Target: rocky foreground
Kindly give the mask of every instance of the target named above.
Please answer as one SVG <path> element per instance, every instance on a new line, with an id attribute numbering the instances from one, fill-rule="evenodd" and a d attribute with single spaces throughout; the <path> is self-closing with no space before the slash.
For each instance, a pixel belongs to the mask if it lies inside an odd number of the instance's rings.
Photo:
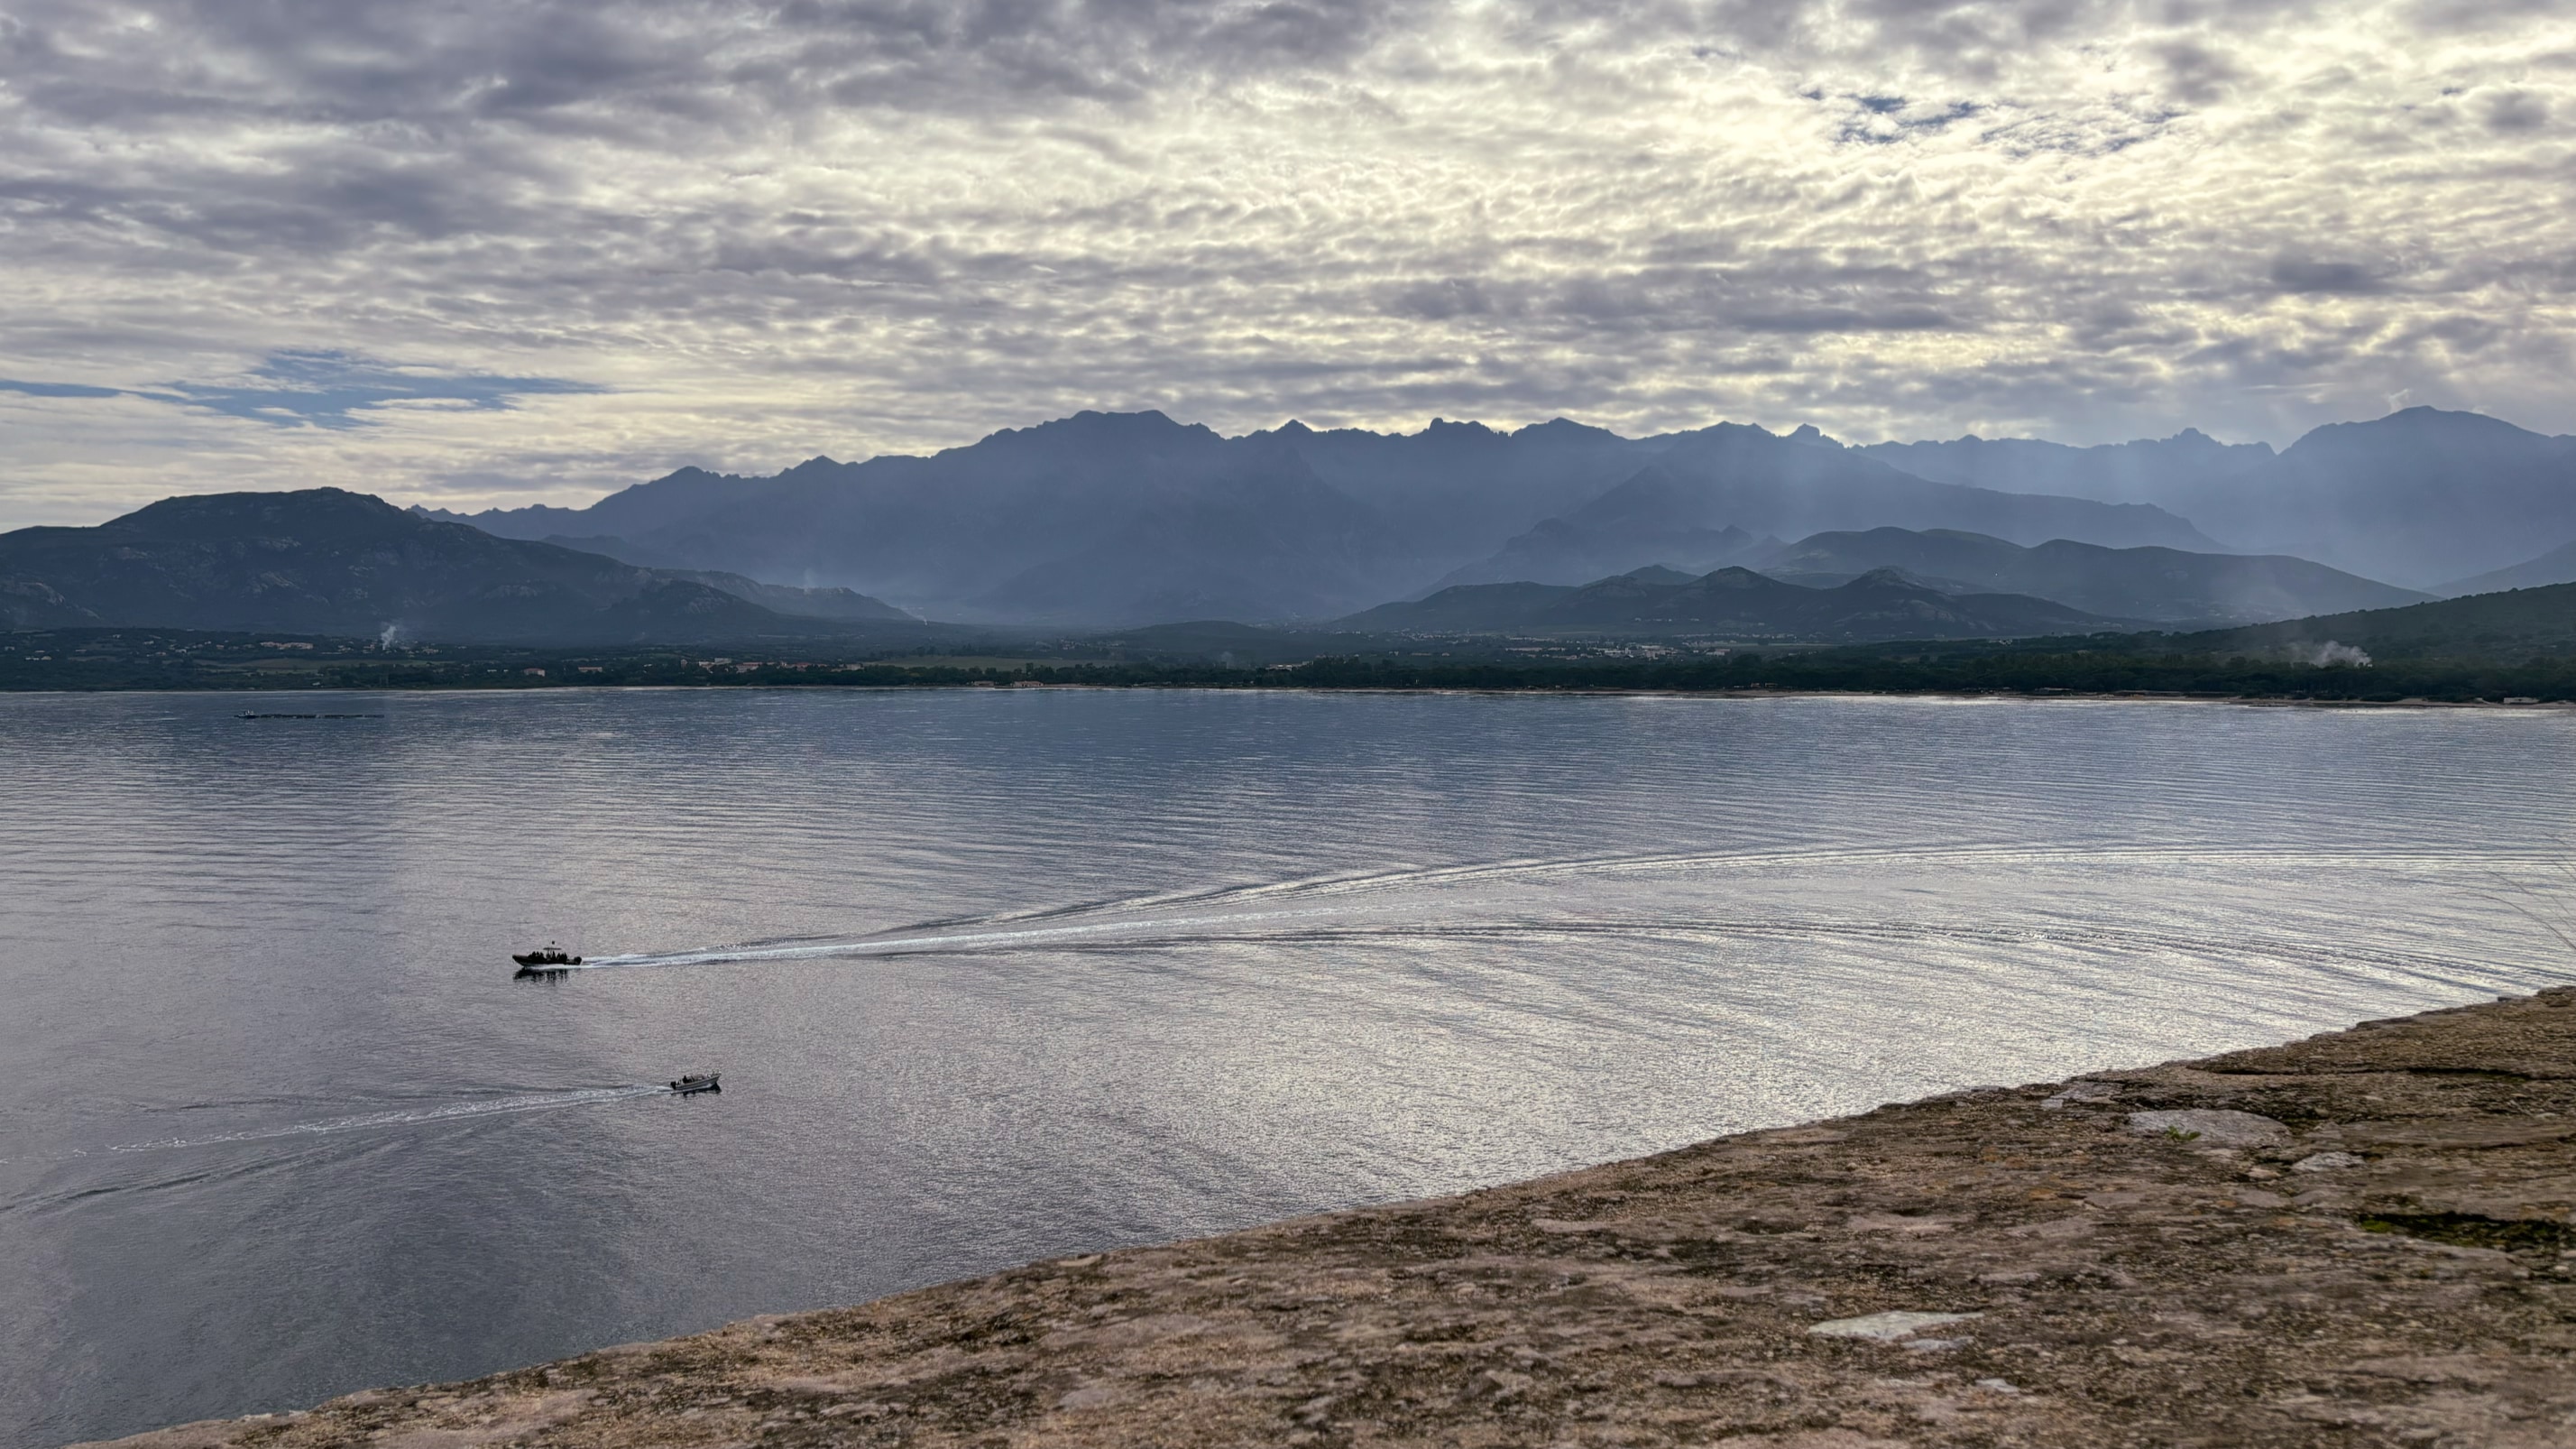
<path id="1" fill-rule="evenodd" d="M 2563 989 L 2189 1063 L 1955 1095 L 1436 1201 L 1333 1214 L 1193 1242 L 1058 1260 L 845 1309 L 763 1320 L 452 1385 L 358 1393 L 305 1413 L 190 1425 L 119 1442 L 153 1449 L 542 1446 L 1738 1445 L 1806 1449 L 1949 1445 L 2572 1446 L 2576 1434 L 2576 990 Z"/>

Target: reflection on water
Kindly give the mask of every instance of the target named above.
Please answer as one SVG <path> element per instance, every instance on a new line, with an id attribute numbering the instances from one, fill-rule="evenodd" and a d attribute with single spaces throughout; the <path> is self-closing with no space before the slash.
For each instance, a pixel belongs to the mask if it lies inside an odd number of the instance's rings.
<path id="1" fill-rule="evenodd" d="M 1325 1206 L 1435 1193 L 1951 1088 L 2219 1049 L 2562 979 L 2562 947 L 2514 908 L 2559 885 L 2576 721 L 2547 711 L 2302 711 L 2147 705 L 1020 691 L 552 693 L 343 700 L 372 719 L 238 719 L 238 696 L 0 699 L 0 1052 L 36 1089 L 0 1101 L 0 1442 L 49 1443 L 485 1370 L 780 1309 L 850 1301 L 1050 1253 L 1220 1229 Z M 514 981 L 507 953 L 555 936 L 587 958 L 563 977 Z M 723 1095 L 683 1099 L 645 1083 L 721 1069 Z"/>

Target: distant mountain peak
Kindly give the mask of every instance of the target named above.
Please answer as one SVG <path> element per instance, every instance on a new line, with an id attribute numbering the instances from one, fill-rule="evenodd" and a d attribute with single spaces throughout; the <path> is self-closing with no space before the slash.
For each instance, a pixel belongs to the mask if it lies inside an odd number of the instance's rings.
<path id="1" fill-rule="evenodd" d="M 1204 424 L 1180 424 L 1158 409 L 1118 412 L 1085 409 L 1064 417 L 1016 429 L 1000 428 L 969 448 L 1009 440 L 1131 439 L 1178 438 L 1219 439 L 1219 435 Z M 953 454 L 968 449 L 950 449 L 943 452 Z"/>
<path id="2" fill-rule="evenodd" d="M 2473 411 L 2442 409 L 2427 405 L 2415 405 L 2386 415 L 2380 419 L 2330 426 L 2367 429 L 2398 423 L 2406 423 L 2418 428 L 2437 428 L 2456 434 L 2536 439 L 2544 436 L 2499 418 Z"/>
<path id="3" fill-rule="evenodd" d="M 1882 566 L 1863 573 L 1851 580 L 1847 586 L 1892 587 L 1923 588 L 1924 580 L 1899 566 Z"/>
<path id="4" fill-rule="evenodd" d="M 1758 589 L 1784 587 L 1778 581 L 1748 568 L 1731 565 L 1711 571 L 1696 581 L 1700 586 L 1709 588 Z"/>
<path id="5" fill-rule="evenodd" d="M 1530 424 L 1508 435 L 1514 440 L 1537 439 L 1552 441 L 1621 442 L 1626 441 L 1612 431 L 1559 416 L 1540 423 Z"/>
<path id="6" fill-rule="evenodd" d="M 270 492 L 249 491 L 172 496 L 152 503 L 99 526 L 128 534 L 159 535 L 193 534 L 210 529 L 219 531 L 255 522 L 327 520 L 339 528 L 355 527 L 371 532 L 417 526 L 447 527 L 452 525 L 411 515 L 375 497 L 327 486 L 308 489 Z"/>
<path id="7" fill-rule="evenodd" d="M 2384 460 L 2388 449 L 2400 447 L 2428 455 L 2446 449 L 2490 447 L 2516 448 L 2576 443 L 2572 439 L 2552 438 L 2484 414 L 2417 405 L 2370 419 L 2321 425 L 2301 437 L 2280 456 L 2289 461 L 2354 450 L 2365 451 L 2377 460 Z"/>

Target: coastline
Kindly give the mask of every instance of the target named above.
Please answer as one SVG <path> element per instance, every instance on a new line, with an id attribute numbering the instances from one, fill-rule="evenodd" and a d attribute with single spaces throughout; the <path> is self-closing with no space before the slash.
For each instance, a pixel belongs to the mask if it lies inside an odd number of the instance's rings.
<path id="1" fill-rule="evenodd" d="M 869 689 L 1066 687 L 1709 694 L 1833 693 L 2521 704 L 2576 701 L 2576 661 L 2545 648 L 2509 649 L 2495 641 L 2393 650 L 2377 662 L 2298 663 L 2267 647 L 2223 654 L 2164 651 L 2165 636 L 2053 636 L 2038 639 L 1805 645 L 1751 643 L 1684 650 L 1569 643 L 1560 648 L 1371 638 L 1272 640 L 1239 656 L 1224 640 L 1112 641 L 1089 653 L 1065 639 L 1015 650 L 892 653 L 863 641 L 748 641 L 730 646 L 397 645 L 323 636 L 276 639 L 198 631 L 100 629 L 0 636 L 0 693 L 159 690 L 521 691 L 600 687 Z"/>
<path id="2" fill-rule="evenodd" d="M 1336 1212 L 1203 1239 L 1044 1262 L 835 1310 L 763 1319 L 440 1386 L 368 1391 L 297 1413 L 179 1426 L 115 1442 L 133 1449 L 302 1449 L 363 1443 L 422 1449 L 528 1446 L 1657 1444 L 1832 1449 L 1935 1445 L 2471 1445 L 2523 1449 L 2576 1441 L 2576 987 L 2558 988 L 2195 1061 L 1942 1096 L 1445 1198 Z"/>
<path id="3" fill-rule="evenodd" d="M 765 694 L 878 694 L 952 692 L 995 687 L 1044 692 L 1149 692 L 1355 696 L 1438 696 L 1697 699 L 1735 701 L 1815 699 L 1926 699 L 1962 702 L 2228 705 L 2261 708 L 2479 710 L 2539 713 L 2576 713 L 2576 698 L 2448 699 L 2414 696 L 2395 698 L 2136 691 L 2030 690 L 1933 687 L 1901 689 L 1765 688 L 1701 689 L 1649 686 L 1372 685 L 1034 682 L 1000 686 L 947 683 L 756 683 L 668 684 L 566 683 L 522 688 L 471 685 L 387 686 L 376 684 L 16 688 L 0 685 L 0 698 L 65 698 L 110 695 L 204 697 L 234 694 L 448 696 L 739 692 Z"/>

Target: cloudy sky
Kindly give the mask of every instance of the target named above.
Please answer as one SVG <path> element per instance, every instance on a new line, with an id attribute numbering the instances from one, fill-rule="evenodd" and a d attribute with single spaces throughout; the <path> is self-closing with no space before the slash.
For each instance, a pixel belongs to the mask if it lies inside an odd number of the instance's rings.
<path id="1" fill-rule="evenodd" d="M 93 521 L 168 492 L 331 483 L 452 506 L 586 499 L 685 462 L 765 472 L 808 456 L 927 450 L 1084 407 L 1157 408 L 1234 433 L 1286 420 L 1414 429 L 1435 415 L 1514 425 L 1562 414 L 1632 432 L 1733 421 L 1819 425 L 1846 439 L 2021 433 L 2087 442 L 2176 431 L 2285 442 L 2307 427 L 2415 403 L 2477 408 L 2547 432 L 2576 430 L 2576 8 L 2560 0 L 1594 0 L 788 0 L 0 0 L 0 525 Z"/>

